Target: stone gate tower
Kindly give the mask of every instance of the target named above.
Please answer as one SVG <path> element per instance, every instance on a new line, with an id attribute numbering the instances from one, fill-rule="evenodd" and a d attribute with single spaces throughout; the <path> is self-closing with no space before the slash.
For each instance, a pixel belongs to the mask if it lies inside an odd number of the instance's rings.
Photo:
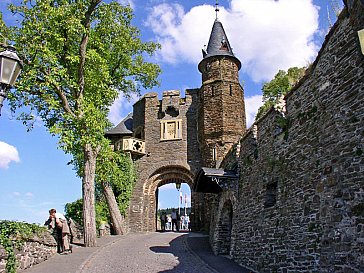
<path id="1" fill-rule="evenodd" d="M 155 231 L 157 227 L 158 192 L 160 186 L 171 183 L 187 183 L 191 189 L 191 221 L 193 230 L 208 230 L 210 226 L 211 207 L 214 192 L 221 190 L 220 186 L 211 180 L 208 174 L 207 183 L 197 187 L 195 181 L 196 177 L 207 168 L 217 168 L 212 170 L 224 173 L 224 169 L 218 169 L 222 160 L 231 148 L 239 139 L 246 130 L 243 89 L 239 82 L 238 72 L 241 67 L 241 63 L 234 55 L 220 20 L 215 19 L 207 48 L 203 52 L 203 58 L 198 67 L 202 75 L 202 84 L 201 88 L 185 90 L 185 98 L 180 97 L 180 90 L 170 90 L 164 91 L 160 100 L 157 93 L 151 92 L 144 95 L 133 107 L 133 111 L 118 125 L 106 133 L 111 140 L 115 148 L 128 152 L 135 163 L 137 170 L 137 179 L 135 183 L 126 219 L 126 231 Z"/>
<path id="2" fill-rule="evenodd" d="M 234 144 L 236 144 L 246 131 L 246 120 L 244 98 L 244 91 L 239 81 L 239 71 L 241 67 L 241 62 L 235 57 L 222 24 L 216 16 L 211 32 L 207 48 L 202 50 L 203 58 L 197 67 L 202 74 L 202 85 L 199 91 L 198 116 L 198 135 L 200 150 L 202 161 L 202 166 L 206 168 L 213 168 L 209 171 L 213 171 L 219 169 L 222 161 Z M 195 205 L 195 209 L 197 216 L 195 220 L 201 230 L 208 231 L 210 228 L 210 223 L 214 204 L 217 197 L 215 193 L 216 187 L 215 183 L 207 183 L 202 189 L 195 183 L 195 189 L 197 192 Z"/>
<path id="3" fill-rule="evenodd" d="M 200 89 L 199 115 L 198 124 L 200 148 L 204 166 L 219 168 L 221 161 L 227 153 L 234 143 L 236 143 L 246 130 L 246 119 L 244 101 L 244 92 L 243 88 L 239 82 L 239 77 L 238 73 L 241 67 L 240 61 L 235 57 L 221 22 L 216 18 L 211 33 L 207 48 L 202 51 L 204 57 L 197 67 L 202 74 L 202 85 Z"/>

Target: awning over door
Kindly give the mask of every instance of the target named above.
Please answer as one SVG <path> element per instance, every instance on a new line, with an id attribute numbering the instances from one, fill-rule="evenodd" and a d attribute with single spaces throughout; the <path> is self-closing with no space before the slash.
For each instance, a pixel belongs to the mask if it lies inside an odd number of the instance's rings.
<path id="1" fill-rule="evenodd" d="M 237 181 L 238 177 L 237 173 L 233 171 L 227 171 L 223 169 L 219 169 L 209 168 L 203 167 L 198 173 L 195 179 L 194 186 L 194 191 L 198 192 L 209 193 L 220 193 L 223 189 L 224 185 L 232 181 Z"/>

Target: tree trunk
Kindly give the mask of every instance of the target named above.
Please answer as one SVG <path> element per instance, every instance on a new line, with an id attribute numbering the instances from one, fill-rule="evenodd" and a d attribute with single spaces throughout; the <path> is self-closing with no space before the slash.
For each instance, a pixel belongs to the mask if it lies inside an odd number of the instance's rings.
<path id="1" fill-rule="evenodd" d="M 94 184 L 96 165 L 96 158 L 99 150 L 98 148 L 94 149 L 92 147 L 89 143 L 84 146 L 84 175 L 82 184 L 83 200 L 83 213 L 84 235 L 84 242 L 86 247 L 92 247 L 96 246 L 96 224 L 95 201 L 95 189 Z"/>
<path id="2" fill-rule="evenodd" d="M 104 192 L 104 195 L 109 208 L 112 223 L 114 232 L 118 235 L 122 235 L 123 234 L 122 227 L 122 218 L 116 199 L 113 191 L 111 185 L 107 182 L 103 182 L 102 184 Z"/>

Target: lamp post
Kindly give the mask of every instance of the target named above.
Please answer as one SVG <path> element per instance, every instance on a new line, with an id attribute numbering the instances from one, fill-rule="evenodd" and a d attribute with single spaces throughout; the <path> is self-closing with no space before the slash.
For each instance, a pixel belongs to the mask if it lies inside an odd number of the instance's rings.
<path id="1" fill-rule="evenodd" d="M 181 183 L 180 182 L 176 182 L 175 185 L 176 185 L 176 189 L 179 191 L 180 191 L 181 185 Z M 177 198 L 179 198 L 178 201 L 178 212 L 180 216 L 180 196 Z M 179 192 L 180 194 L 181 196 L 181 192 Z"/>
<path id="2" fill-rule="evenodd" d="M 2 109 L 4 99 L 6 98 L 8 89 L 13 86 L 20 73 L 23 66 L 21 61 L 16 53 L 15 48 L 11 46 L 7 46 L 5 51 L 0 52 L 0 117 L 1 115 L 1 107 Z"/>

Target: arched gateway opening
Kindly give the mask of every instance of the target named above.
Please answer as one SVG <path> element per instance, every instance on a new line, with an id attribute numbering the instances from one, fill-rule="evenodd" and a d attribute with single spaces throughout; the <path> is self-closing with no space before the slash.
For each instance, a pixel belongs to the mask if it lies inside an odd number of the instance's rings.
<path id="1" fill-rule="evenodd" d="M 189 217 L 191 212 L 191 190 L 188 184 L 177 181 L 178 182 L 166 184 L 157 188 L 156 193 L 157 208 L 156 219 L 157 227 L 157 231 L 168 231 L 172 230 L 171 216 L 173 208 L 178 213 L 180 217 L 179 226 L 179 231 L 187 231 L 189 227 L 188 225 L 189 221 Z"/>
<path id="2" fill-rule="evenodd" d="M 191 190 L 191 207 L 193 207 L 195 195 L 193 191 L 193 173 L 185 167 L 176 165 L 171 165 L 162 167 L 153 172 L 146 181 L 144 181 L 143 185 L 136 185 L 136 187 L 143 190 L 138 192 L 135 188 L 133 195 L 130 208 L 129 217 L 129 223 L 130 231 L 137 231 L 135 232 L 146 231 L 153 232 L 157 230 L 157 221 L 158 197 L 156 193 L 159 187 L 172 183 L 184 183 L 188 184 Z"/>

